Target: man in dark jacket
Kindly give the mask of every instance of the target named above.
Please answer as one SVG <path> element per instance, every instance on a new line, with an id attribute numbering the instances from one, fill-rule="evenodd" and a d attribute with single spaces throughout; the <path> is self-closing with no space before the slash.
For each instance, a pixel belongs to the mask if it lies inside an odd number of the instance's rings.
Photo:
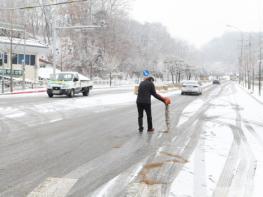
<path id="1" fill-rule="evenodd" d="M 143 113 L 144 109 L 146 111 L 148 127 L 148 132 L 153 132 L 154 130 L 152 123 L 151 106 L 151 95 L 155 97 L 157 99 L 165 103 L 165 98 L 162 97 L 156 93 L 155 87 L 153 83 L 154 79 L 153 77 L 149 77 L 140 83 L 138 90 L 138 94 L 136 103 L 137 103 L 138 114 L 138 118 L 139 132 L 142 132 L 143 130 Z"/>

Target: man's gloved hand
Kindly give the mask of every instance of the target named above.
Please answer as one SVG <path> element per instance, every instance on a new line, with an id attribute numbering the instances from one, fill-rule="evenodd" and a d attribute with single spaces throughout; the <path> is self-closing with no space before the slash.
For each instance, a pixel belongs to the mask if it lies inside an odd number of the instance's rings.
<path id="1" fill-rule="evenodd" d="M 171 104 L 171 99 L 168 97 L 164 97 L 164 103 L 167 105 Z"/>

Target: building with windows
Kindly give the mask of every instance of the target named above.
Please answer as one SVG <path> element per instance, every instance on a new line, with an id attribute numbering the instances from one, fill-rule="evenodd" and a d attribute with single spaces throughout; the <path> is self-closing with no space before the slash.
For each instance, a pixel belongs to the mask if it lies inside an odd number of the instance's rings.
<path id="1" fill-rule="evenodd" d="M 1 31 L 0 33 L 0 75 L 9 76 L 11 75 L 11 71 L 13 77 L 19 80 L 20 78 L 22 81 L 23 71 L 25 74 L 25 80 L 36 83 L 38 80 L 38 75 L 40 64 L 40 60 L 47 56 L 49 50 L 48 46 L 35 39 L 26 39 L 15 37 L 1 35 Z M 11 52 L 12 50 L 12 57 L 10 56 Z M 12 72 L 11 69 L 11 62 L 12 64 Z"/>

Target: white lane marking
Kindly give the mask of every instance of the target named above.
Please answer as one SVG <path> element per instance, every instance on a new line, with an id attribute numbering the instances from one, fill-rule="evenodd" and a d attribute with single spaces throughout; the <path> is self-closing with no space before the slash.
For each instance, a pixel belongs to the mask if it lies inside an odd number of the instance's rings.
<path id="1" fill-rule="evenodd" d="M 75 182 L 73 185 L 82 177 L 85 176 L 94 169 L 98 168 L 98 163 L 104 162 L 104 166 L 108 166 L 112 164 L 113 160 L 117 160 L 122 158 L 128 154 L 135 151 L 144 145 L 141 142 L 137 140 L 139 138 L 133 138 L 133 140 L 129 141 L 125 146 L 124 150 L 128 150 L 124 152 L 120 150 L 113 150 L 91 161 L 83 165 L 72 171 L 58 180 L 75 180 Z M 48 188 L 53 186 L 52 185 L 48 185 L 45 182 L 48 182 L 46 181 L 43 183 L 39 185 L 41 186 L 46 185 L 45 188 L 44 192 L 50 189 Z M 64 197 L 69 192 L 71 188 L 61 188 L 61 192 L 65 193 Z M 27 196 L 29 197 L 54 197 L 54 195 L 52 196 L 44 195 L 34 196 Z M 135 145 L 136 149 L 135 150 L 130 148 Z M 64 189 L 68 189 L 66 190 L 64 192 Z"/>
<path id="2" fill-rule="evenodd" d="M 160 138 L 164 135 L 161 133 L 159 134 L 158 134 L 157 138 Z"/>
<path id="3" fill-rule="evenodd" d="M 109 192 L 111 188 L 115 185 L 115 181 L 116 183 L 119 177 L 117 176 L 103 186 L 96 194 L 96 192 L 91 196 L 95 197 L 106 196 L 108 194 L 110 194 L 110 192 Z"/>
<path id="4" fill-rule="evenodd" d="M 17 113 L 5 115 L 6 118 L 15 118 L 24 116 L 26 113 L 24 112 L 17 112 Z"/>
<path id="5" fill-rule="evenodd" d="M 130 187 L 127 193 L 126 197 L 150 197 L 148 196 L 154 197 L 158 197 L 163 196 L 162 193 L 162 184 L 160 184 L 148 185 L 144 183 L 133 183 Z"/>
<path id="6" fill-rule="evenodd" d="M 91 172 L 95 167 L 93 166 L 91 166 L 90 162 L 89 162 L 85 164 L 72 171 L 63 177 L 66 178 L 75 179 L 79 179 L 84 176 Z"/>
<path id="7" fill-rule="evenodd" d="M 57 118 L 59 119 L 54 119 L 49 121 L 49 123 L 52 123 L 57 122 L 63 120 L 62 118 Z"/>
<path id="8" fill-rule="evenodd" d="M 56 178 L 50 177 L 48 177 L 44 182 L 34 189 L 31 193 L 26 196 L 29 197 L 65 197 L 67 194 L 77 181 L 77 179 Z"/>
<path id="9" fill-rule="evenodd" d="M 136 177 L 143 167 L 143 165 L 146 161 L 146 159 L 143 160 L 143 161 L 131 167 L 127 170 L 123 172 L 109 181 L 93 192 L 92 197 L 113 196 L 118 196 L 119 192 L 121 191 L 131 183 Z"/>

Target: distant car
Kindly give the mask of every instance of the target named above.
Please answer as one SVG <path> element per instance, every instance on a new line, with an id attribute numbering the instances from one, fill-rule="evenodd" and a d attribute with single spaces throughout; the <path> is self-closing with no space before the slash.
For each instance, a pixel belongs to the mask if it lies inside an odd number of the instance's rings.
<path id="1" fill-rule="evenodd" d="M 218 80 L 213 80 L 213 84 L 220 84 L 220 81 Z"/>
<path id="2" fill-rule="evenodd" d="M 187 80 L 182 83 L 181 92 L 182 95 L 187 94 L 194 94 L 201 95 L 202 93 L 202 88 L 199 82 L 194 80 Z"/>

